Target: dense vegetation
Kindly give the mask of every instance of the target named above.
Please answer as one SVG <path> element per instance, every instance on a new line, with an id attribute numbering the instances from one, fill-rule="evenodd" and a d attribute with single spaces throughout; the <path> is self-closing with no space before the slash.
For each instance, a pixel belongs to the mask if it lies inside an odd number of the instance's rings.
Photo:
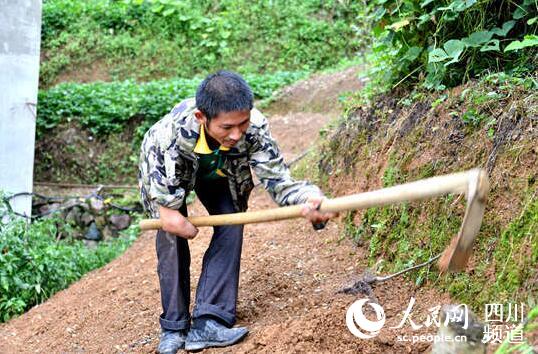
<path id="1" fill-rule="evenodd" d="M 100 242 L 96 248 L 88 248 L 81 240 L 67 239 L 59 239 L 70 233 L 69 226 L 64 220 L 48 219 L 36 221 L 29 225 L 23 219 L 12 219 L 8 224 L 0 223 L 0 322 L 7 321 L 12 317 L 22 313 L 31 307 L 44 301 L 58 291 L 65 288 L 88 272 L 104 265 L 122 253 L 136 238 L 139 231 L 138 226 L 131 226 L 122 236 L 106 241 Z"/>
<path id="2" fill-rule="evenodd" d="M 409 273 L 406 278 L 419 286 L 428 283 L 447 292 L 456 300 L 469 305 L 481 315 L 486 303 L 521 302 L 534 309 L 529 319 L 537 316 L 536 284 L 538 255 L 538 196 L 536 192 L 536 129 L 538 77 L 538 5 L 537 1 L 413 0 L 377 0 L 366 3 L 359 11 L 357 28 L 367 65 L 369 85 L 346 101 L 346 113 L 325 135 L 321 154 L 303 162 L 307 166 L 319 166 L 317 180 L 327 190 L 337 190 L 351 178 L 369 189 L 386 186 L 478 166 L 488 169 L 493 186 L 485 218 L 475 246 L 475 256 L 465 273 L 442 276 L 429 267 Z M 425 261 L 444 250 L 459 228 L 463 211 L 454 196 L 422 203 L 405 203 L 346 214 L 345 235 L 369 250 L 369 264 L 378 273 L 389 274 Z M 500 352 L 529 351 L 529 341 L 519 346 L 504 344 Z M 519 326 L 529 332 L 537 328 L 536 322 Z M 313 167 L 301 167 L 311 175 Z"/>
<path id="3" fill-rule="evenodd" d="M 139 83 L 131 81 L 115 82 L 99 82 L 83 84 L 75 83 L 63 83 L 47 90 L 41 90 L 39 94 L 35 175 L 38 181 L 64 181 L 78 183 L 135 183 L 139 146 L 143 135 L 151 125 L 170 111 L 172 107 L 186 97 L 192 97 L 202 78 L 195 77 L 190 79 L 169 79 Z M 307 72 L 278 72 L 270 74 L 245 74 L 244 76 L 252 88 L 256 98 L 260 100 L 258 107 L 271 98 L 274 91 L 283 86 L 306 76 Z M 124 156 L 119 161 L 117 156 Z"/>
<path id="4" fill-rule="evenodd" d="M 135 116 L 143 123 L 137 128 L 138 138 L 146 131 L 148 127 L 169 112 L 173 106 L 185 98 L 194 96 L 197 87 L 202 79 L 197 77 L 192 79 L 171 79 L 147 82 L 139 84 L 133 81 L 113 82 L 108 83 L 98 82 L 85 84 L 71 83 L 62 83 L 50 89 L 40 91 L 39 98 L 37 128 L 38 136 L 42 137 L 45 133 L 63 123 L 73 121 L 79 123 L 80 127 L 90 130 L 94 134 L 102 136 L 123 131 L 128 121 Z M 250 74 L 244 75 L 257 99 L 265 99 L 270 98 L 274 91 L 281 87 L 306 76 L 307 72 L 278 72 L 264 75 Z"/>
<path id="5" fill-rule="evenodd" d="M 136 79 L 145 80 L 167 77 L 189 77 L 225 68 L 245 73 L 272 72 L 282 70 L 315 70 L 330 66 L 355 53 L 356 47 L 352 39 L 355 33 L 351 26 L 358 5 L 351 2 L 331 0 L 284 1 L 208 0 L 97 0 L 85 1 L 63 0 L 45 0 L 43 7 L 42 49 L 44 53 L 41 69 L 41 85 L 46 87 L 65 79 L 65 73 L 74 75 L 86 66 L 91 70 L 91 77 L 101 76 L 112 80 Z"/>
<path id="6" fill-rule="evenodd" d="M 508 1 L 490 0 L 483 1 L 471 0 L 378 0 L 368 2 L 359 15 L 362 46 L 372 48 L 368 55 L 371 70 L 369 74 L 374 84 L 370 86 L 376 91 L 389 89 L 402 84 L 418 84 L 427 89 L 442 89 L 460 84 L 481 74 L 502 71 L 518 73 L 532 73 L 537 69 L 538 23 L 538 4 L 533 0 Z"/>

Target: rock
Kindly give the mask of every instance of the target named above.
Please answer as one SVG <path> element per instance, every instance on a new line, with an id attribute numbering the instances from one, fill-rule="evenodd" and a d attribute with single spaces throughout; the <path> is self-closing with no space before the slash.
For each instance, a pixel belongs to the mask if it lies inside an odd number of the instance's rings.
<path id="1" fill-rule="evenodd" d="M 65 217 L 65 220 L 69 223 L 74 225 L 79 224 L 80 224 L 81 216 L 81 212 L 79 208 L 78 207 L 74 207 L 70 209 Z"/>
<path id="2" fill-rule="evenodd" d="M 85 240 L 87 239 L 83 240 L 83 241 L 86 246 L 86 247 L 94 249 L 97 248 L 97 247 L 99 243 L 98 241 L 90 240 Z"/>
<path id="3" fill-rule="evenodd" d="M 80 219 L 80 222 L 81 226 L 87 226 L 96 219 L 94 217 L 91 213 L 87 212 L 84 212 L 86 213 L 83 213 Z"/>
<path id="4" fill-rule="evenodd" d="M 115 231 L 110 228 L 109 226 L 105 226 L 102 231 L 103 239 L 104 240 L 108 240 L 108 239 L 116 237 L 116 235 Z"/>
<path id="5" fill-rule="evenodd" d="M 60 203 L 54 203 L 50 204 L 46 204 L 39 208 L 39 211 L 40 215 L 48 216 L 54 213 L 60 209 L 61 205 Z"/>
<path id="6" fill-rule="evenodd" d="M 90 199 L 90 208 L 96 212 L 101 212 L 104 208 L 105 206 L 103 201 L 102 200 L 95 197 L 94 197 Z"/>
<path id="7" fill-rule="evenodd" d="M 84 240 L 84 236 L 85 234 L 83 232 L 79 231 L 76 229 L 75 229 L 68 235 L 71 237 L 75 239 Z"/>
<path id="8" fill-rule="evenodd" d="M 70 209 L 74 207 L 84 207 L 85 205 L 83 202 L 82 204 L 78 198 L 72 198 L 70 199 L 69 199 L 63 203 L 64 208 Z"/>
<path id="9" fill-rule="evenodd" d="M 113 215 L 109 217 L 110 224 L 116 229 L 119 230 L 123 230 L 129 227 L 131 220 L 130 216 L 127 214 L 122 214 L 120 215 Z"/>
<path id="10" fill-rule="evenodd" d="M 95 223 L 99 229 L 103 229 L 107 224 L 107 221 L 104 215 L 98 215 L 94 217 L 94 219 Z"/>
<path id="11" fill-rule="evenodd" d="M 444 305 L 441 309 L 440 326 L 437 335 L 441 338 L 455 338 L 455 336 L 464 336 L 466 341 L 436 341 L 433 345 L 431 354 L 482 354 L 487 352 L 487 345 L 482 342 L 484 335 L 484 324 L 480 322 L 474 314 L 463 305 Z"/>
<path id="12" fill-rule="evenodd" d="M 84 237 L 87 240 L 97 241 L 101 240 L 101 234 L 95 222 L 92 222 L 89 227 Z"/>

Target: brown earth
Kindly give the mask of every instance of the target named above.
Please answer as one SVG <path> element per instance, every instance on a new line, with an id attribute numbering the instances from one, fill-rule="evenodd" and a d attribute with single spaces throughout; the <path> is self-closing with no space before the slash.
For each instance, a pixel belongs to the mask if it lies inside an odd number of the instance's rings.
<path id="1" fill-rule="evenodd" d="M 378 336 L 365 341 L 353 336 L 345 325 L 348 306 L 365 295 L 348 295 L 336 292 L 358 280 L 367 265 L 368 247 L 359 248 L 348 239 L 341 237 L 341 225 L 330 222 L 325 230 L 316 232 L 304 219 L 246 226 L 242 262 L 238 308 L 238 324 L 248 326 L 251 334 L 241 343 L 230 348 L 206 350 L 210 352 L 333 352 L 388 353 L 415 353 L 430 350 L 430 343 L 413 344 L 396 340 L 398 335 L 436 333 L 435 326 L 414 331 L 407 322 L 403 329 L 389 329 L 398 325 L 411 297 L 417 298 L 412 317 L 416 323 L 422 323 L 431 308 L 450 302 L 449 297 L 434 290 L 416 286 L 399 278 L 375 285 L 373 294 L 386 313 L 387 323 Z M 42 352 L 53 353 L 124 353 L 129 352 L 152 353 L 156 350 L 159 333 L 158 316 L 161 312 L 153 232 L 145 232 L 124 255 L 102 268 L 89 273 L 79 281 L 23 315 L 0 326 L 0 353 Z M 333 114 L 312 114 L 283 110 L 281 115 L 271 117 L 272 131 L 288 158 L 302 151 L 315 141 L 319 130 Z M 211 230 L 204 228 L 196 239 L 190 242 L 192 258 L 192 283 L 196 284 L 200 270 L 202 257 L 211 236 Z M 275 206 L 267 194 L 259 188 L 251 196 L 250 211 Z M 329 89 L 335 98 L 342 87 L 340 79 L 331 81 L 331 74 L 318 78 L 326 85 L 335 84 Z M 190 208 L 191 215 L 206 213 L 200 203 L 196 202 Z M 348 75 L 346 84 L 357 83 L 354 75 Z M 299 85 L 297 90 L 310 94 L 309 90 Z M 373 314 L 367 314 L 369 319 L 374 319 Z"/>

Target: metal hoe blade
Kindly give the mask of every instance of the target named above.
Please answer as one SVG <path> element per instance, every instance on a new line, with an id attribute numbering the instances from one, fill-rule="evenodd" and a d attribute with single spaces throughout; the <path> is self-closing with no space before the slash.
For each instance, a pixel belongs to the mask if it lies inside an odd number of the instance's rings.
<path id="1" fill-rule="evenodd" d="M 470 171 L 468 189 L 466 194 L 467 204 L 465 213 L 461 227 L 457 236 L 452 242 L 451 247 L 449 247 L 447 254 L 443 255 L 439 263 L 442 271 L 456 272 L 464 269 L 471 254 L 474 241 L 479 231 L 482 222 L 485 209 L 486 198 L 489 188 L 489 182 L 485 171 L 477 169 Z"/>

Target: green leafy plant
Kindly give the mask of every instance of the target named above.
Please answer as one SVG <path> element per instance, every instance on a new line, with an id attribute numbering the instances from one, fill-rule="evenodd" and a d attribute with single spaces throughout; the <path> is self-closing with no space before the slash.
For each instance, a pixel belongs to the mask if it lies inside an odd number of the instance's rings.
<path id="1" fill-rule="evenodd" d="M 366 37 L 364 47 L 371 43 L 372 50 L 368 55 L 372 68 L 370 72 L 373 87 L 383 90 L 399 85 L 403 82 L 420 83 L 427 89 L 441 89 L 459 84 L 486 71 L 520 69 L 533 70 L 536 56 L 536 51 L 531 51 L 538 43 L 536 33 L 536 17 L 538 6 L 534 0 L 508 1 L 445 0 L 441 1 L 423 0 L 377 0 L 369 3 L 359 15 L 360 28 L 369 28 L 374 36 L 373 38 Z"/>
<path id="2" fill-rule="evenodd" d="M 61 84 L 48 90 L 40 90 L 38 100 L 38 117 L 37 122 L 38 138 L 61 123 L 73 120 L 79 122 L 82 127 L 89 129 L 92 133 L 100 136 L 123 131 L 128 121 L 134 117 L 142 120 L 138 135 L 142 135 L 149 126 L 170 111 L 172 107 L 183 99 L 194 96 L 196 88 L 203 79 L 195 78 L 193 79 L 174 79 L 154 81 L 145 83 L 137 83 L 133 81 L 115 82 L 108 83 L 100 82 L 86 84 L 70 83 Z M 280 72 L 262 75 L 246 74 L 245 78 L 251 87 L 256 98 L 261 99 L 270 97 L 275 90 L 306 76 L 308 72 Z"/>
<path id="3" fill-rule="evenodd" d="M 154 80 L 158 78 L 191 77 L 225 68 L 237 71 L 255 73 L 281 71 L 314 70 L 325 68 L 338 63 L 342 58 L 353 56 L 356 49 L 355 34 L 351 25 L 360 5 L 353 2 L 308 0 L 299 2 L 291 2 L 266 0 L 254 2 L 243 0 L 208 1 L 180 0 L 92 0 L 83 2 L 72 0 L 44 0 L 43 11 L 41 86 L 49 87 L 68 78 L 76 80 L 87 80 L 83 68 L 97 76 L 109 80 Z"/>
<path id="4" fill-rule="evenodd" d="M 517 40 L 510 43 L 504 50 L 505 52 L 514 51 L 529 47 L 538 46 L 538 36 L 536 35 L 528 35 L 526 36 L 525 36 L 523 41 L 517 41 Z"/>
<path id="5" fill-rule="evenodd" d="M 69 233 L 70 227 L 61 220 L 49 219 L 41 220 L 28 224 L 22 219 L 12 219 L 9 223 L 0 225 L 0 323 L 22 313 L 31 307 L 44 301 L 58 291 L 65 288 L 89 271 L 102 266 L 121 254 L 136 238 L 139 231 L 137 226 L 130 227 L 121 237 L 107 241 L 100 242 L 96 248 L 92 249 L 86 247 L 82 241 L 69 238 L 64 240 L 57 239 L 58 233 Z"/>
<path id="6" fill-rule="evenodd" d="M 536 352 L 526 336 L 524 335 L 529 334 L 538 329 L 538 306 L 536 306 L 530 310 L 525 321 L 517 326 L 516 328 L 509 332 L 506 338 L 503 343 L 499 346 L 495 352 L 495 354 L 506 354 L 510 353 L 531 354 Z M 516 336 L 523 334 L 524 338 L 519 344 L 514 340 Z"/>

